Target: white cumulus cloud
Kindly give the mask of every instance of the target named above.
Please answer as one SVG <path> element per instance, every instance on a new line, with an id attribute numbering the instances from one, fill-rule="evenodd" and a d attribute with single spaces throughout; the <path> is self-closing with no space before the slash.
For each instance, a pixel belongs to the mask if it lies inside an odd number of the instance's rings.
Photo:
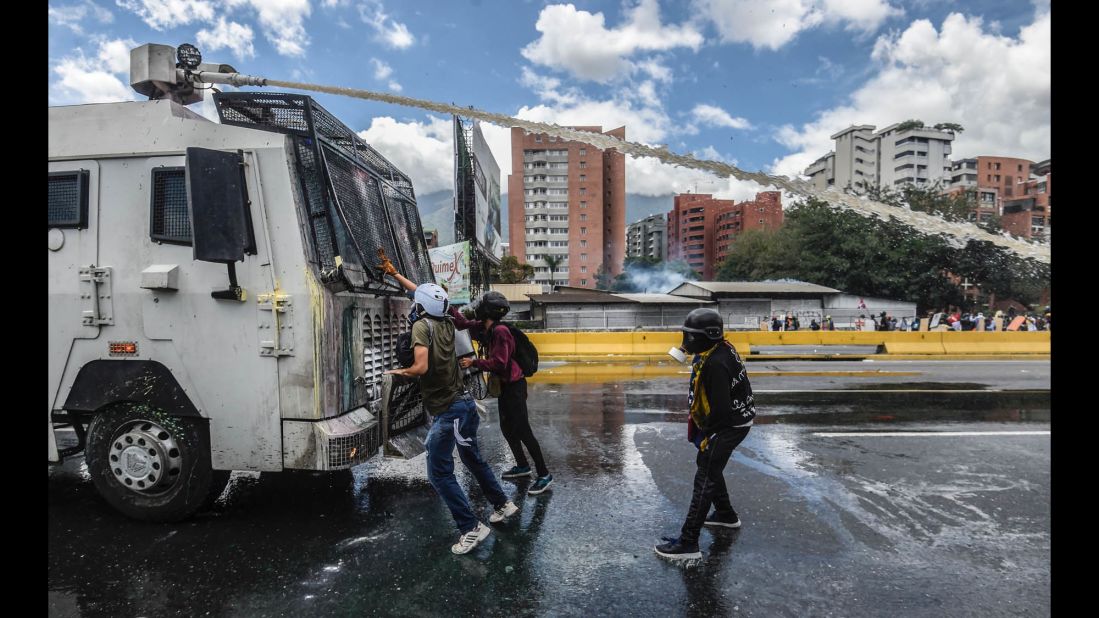
<path id="1" fill-rule="evenodd" d="M 723 42 L 747 43 L 758 49 L 777 50 L 792 41 L 802 32 L 824 24 L 844 25 L 847 29 L 873 33 L 887 18 L 902 15 L 903 11 L 890 5 L 886 0 L 769 0 L 765 3 L 754 0 L 694 0 L 693 7 L 700 20 L 712 22 Z"/>
<path id="2" fill-rule="evenodd" d="M 406 25 L 391 18 L 385 10 L 384 6 L 380 0 L 372 0 L 358 6 L 359 13 L 362 21 L 372 27 L 376 34 L 376 39 L 388 47 L 395 49 L 407 49 L 415 43 L 415 38 Z"/>
<path id="3" fill-rule="evenodd" d="M 250 26 L 228 21 L 224 17 L 220 17 L 217 22 L 212 28 L 200 30 L 197 34 L 196 39 L 199 46 L 204 52 L 208 51 L 212 52 L 225 48 L 230 50 L 236 58 L 243 60 L 255 56 L 253 44 L 253 32 Z"/>
<path id="4" fill-rule="evenodd" d="M 196 21 L 203 22 L 213 21 L 215 14 L 214 3 L 207 0 L 115 0 L 118 6 L 134 13 L 144 21 L 147 25 L 155 30 L 161 31 L 189 24 Z"/>
<path id="5" fill-rule="evenodd" d="M 415 190 L 419 195 L 453 189 L 453 140 L 451 119 L 427 115 L 424 121 L 401 122 L 387 116 L 373 118 L 370 127 L 357 134 L 411 178 Z"/>
<path id="6" fill-rule="evenodd" d="M 227 12 L 234 12 L 246 7 L 253 11 L 266 39 L 280 55 L 292 57 L 303 57 L 310 40 L 305 30 L 304 21 L 311 13 L 310 0 L 221 0 L 220 4 L 208 0 L 116 0 L 117 5 L 134 13 L 153 29 L 163 31 L 196 22 L 210 26 L 199 31 L 203 37 L 231 50 L 240 58 L 254 55 L 250 41 L 235 43 L 218 35 L 224 17 L 217 14 L 216 8 L 222 8 Z M 251 28 L 236 22 L 228 22 L 227 28 L 231 30 L 236 25 L 235 34 L 243 34 L 242 28 Z"/>
<path id="7" fill-rule="evenodd" d="M 722 178 L 704 171 L 678 167 L 664 163 L 653 157 L 626 157 L 626 187 L 627 193 L 649 196 L 669 196 L 674 194 L 687 192 L 712 194 L 721 199 L 734 199 L 740 201 L 754 198 L 755 193 L 767 189 L 753 182 L 746 182 L 731 178 Z M 698 153 L 708 158 L 721 158 L 711 146 Z"/>
<path id="8" fill-rule="evenodd" d="M 393 68 L 383 61 L 376 58 L 371 58 L 371 63 L 374 67 L 374 78 L 380 80 L 386 80 L 393 72 Z"/>
<path id="9" fill-rule="evenodd" d="M 693 109 L 691 113 L 692 118 L 698 123 L 710 126 L 738 129 L 747 129 L 751 128 L 750 122 L 743 118 L 732 116 L 722 108 L 716 106 L 705 104 L 698 104 Z"/>
<path id="10" fill-rule="evenodd" d="M 114 102 L 134 100 L 137 94 L 128 86 L 129 50 L 138 44 L 131 39 L 102 39 L 97 42 L 98 47 L 94 56 L 87 57 L 81 49 L 77 48 L 74 54 L 64 57 L 52 67 L 51 71 L 56 78 L 49 86 L 49 100 L 52 105 Z"/>
<path id="11" fill-rule="evenodd" d="M 814 120 L 799 127 L 788 125 L 781 128 L 775 138 L 795 152 L 774 162 L 774 173 L 788 175 L 801 173 L 807 165 L 833 148 L 829 135 L 854 124 L 873 124 L 879 128 L 909 119 L 919 119 L 930 125 L 940 122 L 957 122 L 966 129 L 953 141 L 953 160 L 980 155 L 1015 156 L 1037 160 L 1051 156 L 1051 17 L 1048 11 L 1037 16 L 1014 37 L 998 34 L 977 18 L 954 13 L 946 17 L 938 31 L 929 20 L 916 20 L 903 32 L 879 37 L 872 56 L 879 64 L 879 73 L 854 92 L 848 103 L 820 112 Z"/>
<path id="12" fill-rule="evenodd" d="M 259 23 L 267 40 L 281 56 L 300 57 L 305 55 L 305 51 L 310 41 L 305 29 L 304 21 L 312 13 L 308 0 L 228 0 L 231 6 L 248 5 L 256 12 Z"/>
<path id="13" fill-rule="evenodd" d="M 110 11 L 96 4 L 90 0 L 84 0 L 80 3 L 69 5 L 48 5 L 48 17 L 49 21 L 68 28 L 79 34 L 83 33 L 82 23 L 89 17 L 102 24 L 113 23 L 113 16 Z"/>
<path id="14" fill-rule="evenodd" d="M 703 36 L 691 25 L 666 25 L 661 22 L 657 0 L 641 0 L 636 6 L 629 10 L 624 23 L 615 28 L 607 28 L 603 14 L 579 10 L 572 4 L 553 4 L 543 8 L 535 25 L 540 37 L 522 49 L 522 55 L 533 63 L 570 73 L 576 78 L 604 82 L 630 74 L 636 67 L 629 57 L 639 52 L 667 50 L 684 47 L 697 51 L 703 42 Z M 645 68 L 655 77 L 669 75 L 666 69 L 650 63 Z"/>

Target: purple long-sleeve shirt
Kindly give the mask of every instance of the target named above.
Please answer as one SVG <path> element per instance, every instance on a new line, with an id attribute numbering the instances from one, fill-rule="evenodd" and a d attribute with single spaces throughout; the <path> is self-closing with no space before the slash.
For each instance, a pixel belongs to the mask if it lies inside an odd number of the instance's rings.
<path id="1" fill-rule="evenodd" d="M 512 358 L 515 348 L 515 341 L 509 329 L 504 324 L 496 323 L 492 330 L 492 335 L 487 344 L 488 348 L 485 359 L 475 359 L 472 365 L 482 370 L 490 372 L 502 378 L 508 382 L 516 382 L 524 377 L 521 369 L 516 361 Z M 484 342 L 484 322 L 479 320 L 470 320 L 464 317 L 457 308 L 451 307 L 449 312 L 457 330 L 469 330 L 472 336 Z"/>

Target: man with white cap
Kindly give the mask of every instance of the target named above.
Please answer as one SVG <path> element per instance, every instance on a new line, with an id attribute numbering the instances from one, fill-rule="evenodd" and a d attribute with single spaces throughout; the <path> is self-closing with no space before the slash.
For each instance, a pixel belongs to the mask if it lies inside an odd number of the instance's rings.
<path id="1" fill-rule="evenodd" d="M 457 446 L 461 461 L 475 478 L 495 510 L 489 520 L 495 524 L 518 512 L 518 507 L 508 500 L 490 467 L 480 455 L 476 434 L 480 420 L 473 399 L 467 391 L 462 379 L 454 349 L 455 326 L 448 316 L 449 300 L 446 291 L 434 283 L 415 284 L 399 274 L 389 260 L 382 255 L 381 270 L 397 279 L 403 287 L 414 292 L 414 303 L 411 315 L 414 362 L 409 368 L 391 370 L 387 373 L 419 378 L 424 406 L 434 419 L 426 441 L 428 479 L 449 508 L 461 535 L 451 549 L 454 554 L 466 554 L 491 534 L 491 529 L 484 525 L 474 513 L 464 492 L 454 476 L 453 449 Z"/>

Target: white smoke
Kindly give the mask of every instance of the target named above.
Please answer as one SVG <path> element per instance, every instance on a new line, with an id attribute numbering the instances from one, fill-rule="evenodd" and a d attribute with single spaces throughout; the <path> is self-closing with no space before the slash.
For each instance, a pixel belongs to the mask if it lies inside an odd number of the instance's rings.
<path id="1" fill-rule="evenodd" d="M 697 280 L 693 275 L 685 275 L 681 272 L 670 268 L 667 264 L 662 262 L 657 268 L 639 264 L 630 264 L 624 271 L 631 290 L 638 293 L 666 293 L 685 282 Z"/>

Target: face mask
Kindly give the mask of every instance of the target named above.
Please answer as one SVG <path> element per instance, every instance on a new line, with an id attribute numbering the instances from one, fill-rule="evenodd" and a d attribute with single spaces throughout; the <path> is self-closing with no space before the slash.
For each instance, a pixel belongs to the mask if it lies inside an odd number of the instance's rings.
<path id="1" fill-rule="evenodd" d="M 412 308 L 409 314 L 408 319 L 409 323 L 413 324 L 420 319 L 421 307 L 419 304 L 415 304 Z"/>
<path id="2" fill-rule="evenodd" d="M 690 354 L 698 354 L 704 352 L 718 343 L 701 334 L 685 332 L 683 335 L 683 342 L 682 347 Z"/>

